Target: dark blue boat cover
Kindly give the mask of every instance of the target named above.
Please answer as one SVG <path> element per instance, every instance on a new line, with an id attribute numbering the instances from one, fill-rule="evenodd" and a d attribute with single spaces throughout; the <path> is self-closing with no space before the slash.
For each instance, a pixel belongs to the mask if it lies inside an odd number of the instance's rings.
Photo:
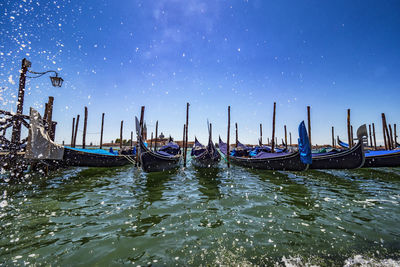
<path id="1" fill-rule="evenodd" d="M 400 150 L 382 150 L 380 151 L 369 151 L 365 153 L 365 156 L 368 157 L 379 156 L 391 154 L 395 153 L 399 153 L 400 151 Z"/>
<path id="2" fill-rule="evenodd" d="M 339 139 L 338 138 L 338 143 L 341 147 L 348 148 L 349 148 L 349 145 L 347 143 L 343 142 Z"/>
<path id="3" fill-rule="evenodd" d="M 179 145 L 174 142 L 169 142 L 164 146 L 159 149 L 159 152 L 164 152 L 168 154 L 173 156 L 178 154 L 179 152 L 180 154 L 180 149 Z"/>
<path id="4" fill-rule="evenodd" d="M 197 156 L 205 152 L 203 151 L 206 151 L 206 147 L 199 142 L 195 136 L 195 142 L 191 152 L 191 156 Z"/>
<path id="5" fill-rule="evenodd" d="M 312 162 L 312 158 L 311 147 L 310 145 L 308 136 L 304 121 L 303 120 L 300 124 L 298 129 L 299 133 L 299 140 L 298 138 L 299 149 L 301 161 L 305 164 L 311 164 Z"/>
<path id="6" fill-rule="evenodd" d="M 103 155 L 114 156 L 118 155 L 118 152 L 116 152 L 112 151 L 112 152 L 102 149 L 90 149 L 76 148 L 65 146 L 67 148 L 73 150 L 87 153 L 98 154 Z"/>

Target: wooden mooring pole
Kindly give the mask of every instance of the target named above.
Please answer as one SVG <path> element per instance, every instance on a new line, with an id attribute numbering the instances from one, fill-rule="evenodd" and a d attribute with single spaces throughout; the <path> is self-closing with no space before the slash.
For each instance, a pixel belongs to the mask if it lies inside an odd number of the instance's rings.
<path id="1" fill-rule="evenodd" d="M 389 129 L 390 141 L 391 145 L 390 149 L 394 149 L 395 147 L 393 135 L 391 124 L 389 124 Z"/>
<path id="2" fill-rule="evenodd" d="M 150 150 L 152 150 L 153 144 L 153 132 L 151 132 L 150 146 Z"/>
<path id="3" fill-rule="evenodd" d="M 54 141 L 55 134 L 53 130 L 53 123 L 52 118 L 54 102 L 54 97 L 50 96 L 48 100 L 48 108 L 46 116 L 48 128 L 48 133 L 50 137 L 51 140 Z"/>
<path id="4" fill-rule="evenodd" d="M 312 149 L 311 129 L 311 123 L 310 110 L 310 106 L 307 106 L 307 112 L 308 126 L 308 130 L 309 142 Z"/>
<path id="5" fill-rule="evenodd" d="M 227 155 L 226 153 L 227 161 L 227 166 L 229 169 L 230 165 L 230 158 L 229 160 L 230 152 L 230 108 L 232 107 L 228 106 L 228 120 L 227 137 Z"/>
<path id="6" fill-rule="evenodd" d="M 386 122 L 385 115 L 383 112 L 381 115 L 382 119 L 382 123 L 383 135 L 384 140 L 385 150 L 388 150 L 389 148 L 388 140 L 387 140 L 388 135 L 386 135 L 387 128 L 386 126 Z"/>
<path id="7" fill-rule="evenodd" d="M 376 140 L 375 127 L 374 123 L 372 123 L 373 135 L 374 144 L 373 144 L 375 151 L 377 149 L 376 142 Z"/>
<path id="8" fill-rule="evenodd" d="M 335 145 L 334 132 L 334 126 L 332 126 L 332 146 L 334 149 Z"/>
<path id="9" fill-rule="evenodd" d="M 120 132 L 120 150 L 122 150 L 123 142 L 123 120 L 121 121 Z"/>
<path id="10" fill-rule="evenodd" d="M 158 150 L 157 149 L 158 134 L 158 119 L 156 122 L 155 137 L 154 151 Z"/>
<path id="11" fill-rule="evenodd" d="M 133 149 L 133 131 L 131 131 L 130 145 L 131 149 Z"/>
<path id="12" fill-rule="evenodd" d="M 396 124 L 394 124 L 394 144 L 396 148 L 397 146 L 397 137 Z"/>
<path id="13" fill-rule="evenodd" d="M 74 137 L 75 123 L 75 118 L 74 116 L 72 123 L 72 128 L 71 141 L 70 146 L 73 147 L 74 147 L 73 141 L 74 143 Z"/>
<path id="14" fill-rule="evenodd" d="M 352 143 L 351 147 L 355 146 L 354 145 L 354 139 L 353 130 L 353 126 L 352 125 L 350 126 L 351 130 L 351 145 Z"/>
<path id="15" fill-rule="evenodd" d="M 271 143 L 272 141 L 271 148 L 271 152 L 274 153 L 275 149 L 275 124 L 276 108 L 276 102 L 274 102 L 273 111 L 273 117 L 272 132 L 272 136 Z"/>
<path id="16" fill-rule="evenodd" d="M 371 124 L 369 124 L 369 135 L 370 139 L 369 137 L 370 142 L 369 147 L 373 147 L 372 136 L 371 128 Z"/>
<path id="17" fill-rule="evenodd" d="M 189 107 L 190 105 L 187 101 L 186 116 L 185 133 L 185 138 L 184 155 L 184 167 L 186 167 L 187 155 L 188 136 L 188 131 L 189 115 Z"/>
<path id="18" fill-rule="evenodd" d="M 101 129 L 100 136 L 100 149 L 102 149 L 103 143 L 103 137 L 104 123 L 104 119 L 105 113 L 102 113 Z"/>
<path id="19" fill-rule="evenodd" d="M 238 144 L 238 125 L 239 124 L 235 123 L 235 134 L 236 132 L 235 139 L 235 145 L 237 148 Z"/>
<path id="20" fill-rule="evenodd" d="M 347 126 L 348 138 L 349 148 L 353 147 L 352 146 L 351 131 L 350 116 L 350 109 L 348 109 L 347 112 Z"/>
<path id="21" fill-rule="evenodd" d="M 287 139 L 287 129 L 285 124 L 284 126 L 285 140 L 285 144 L 286 150 L 288 146 Z"/>
<path id="22" fill-rule="evenodd" d="M 290 146 L 292 146 L 292 137 L 291 132 L 289 132 Z"/>
<path id="23" fill-rule="evenodd" d="M 76 142 L 77 134 L 78 130 L 79 122 L 80 115 L 78 113 L 75 126 L 74 140 L 73 142 L 74 146 L 72 147 L 76 147 Z"/>
<path id="24" fill-rule="evenodd" d="M 84 112 L 84 124 L 82 140 L 82 148 L 85 149 L 86 145 L 86 140 L 87 126 L 88 110 L 88 109 L 85 105 Z"/>
<path id="25" fill-rule="evenodd" d="M 262 140 L 263 142 L 262 138 L 263 140 L 262 135 L 262 125 L 260 122 L 260 145 L 261 147 L 263 143 Z"/>

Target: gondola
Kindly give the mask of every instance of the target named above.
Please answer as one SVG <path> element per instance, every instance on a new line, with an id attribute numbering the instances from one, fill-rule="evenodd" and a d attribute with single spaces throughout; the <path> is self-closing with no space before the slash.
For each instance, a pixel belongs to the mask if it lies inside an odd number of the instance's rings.
<path id="1" fill-rule="evenodd" d="M 400 167 L 400 150 L 394 149 L 396 150 L 379 150 L 375 151 L 371 150 L 365 152 L 365 161 L 362 167 L 364 168 L 377 167 Z M 340 140 L 338 136 L 338 144 L 344 148 L 348 148 L 348 144 L 345 143 L 341 141 Z"/>
<path id="2" fill-rule="evenodd" d="M 302 171 L 307 170 L 311 162 L 311 149 L 308 138 L 307 131 L 306 133 L 304 122 L 299 125 L 299 151 L 292 151 L 278 152 L 270 153 L 262 151 L 258 153 L 254 156 L 248 155 L 235 156 L 234 154 L 229 156 L 229 159 L 233 164 L 254 169 L 272 170 L 295 171 Z M 223 142 L 220 137 L 219 142 L 219 147 L 222 153 L 225 155 L 227 154 L 227 144 Z"/>
<path id="3" fill-rule="evenodd" d="M 400 167 L 400 150 L 385 150 L 381 151 L 370 151 L 366 152 L 365 157 L 365 162 L 363 166 L 364 168 L 373 167 Z"/>
<path id="4" fill-rule="evenodd" d="M 62 167 L 76 166 L 87 167 L 113 167 L 126 165 L 133 162 L 133 159 L 128 155 L 120 155 L 117 153 L 101 149 L 82 149 L 62 146 L 52 141 L 45 130 L 39 113 L 35 110 L 31 108 L 30 117 L 30 124 L 28 140 L 26 148 L 25 158 L 29 160 L 33 163 L 39 163 L 41 162 L 45 164 L 54 165 Z"/>
<path id="5" fill-rule="evenodd" d="M 357 132 L 358 142 L 353 148 L 339 152 L 335 151 L 324 153 L 318 153 L 312 154 L 312 163 L 309 168 L 312 169 L 352 169 L 359 168 L 363 166 L 365 160 L 363 142 L 363 138 L 367 136 L 367 129 L 365 124 L 358 128 Z"/>
<path id="6" fill-rule="evenodd" d="M 68 147 L 64 147 L 64 153 L 63 158 L 62 165 L 67 166 L 93 167 L 114 167 L 126 165 L 134 162 L 133 158 L 129 155 L 121 155 L 106 150 L 100 149 L 83 149 Z"/>
<path id="7" fill-rule="evenodd" d="M 202 145 L 195 137 L 195 142 L 192 149 L 191 154 L 192 161 L 193 166 L 200 168 L 216 168 L 220 162 L 221 156 L 213 143 L 211 139 L 210 138 L 207 146 Z"/>
<path id="8" fill-rule="evenodd" d="M 139 146 L 138 154 L 140 159 L 140 165 L 142 169 L 146 172 L 156 172 L 165 171 L 169 170 L 176 169 L 180 166 L 181 156 L 180 151 L 180 147 L 175 143 L 171 140 L 167 145 L 161 148 L 157 151 L 152 151 L 145 145 L 143 140 L 141 136 L 141 132 L 139 122 L 136 117 L 136 129 Z"/>

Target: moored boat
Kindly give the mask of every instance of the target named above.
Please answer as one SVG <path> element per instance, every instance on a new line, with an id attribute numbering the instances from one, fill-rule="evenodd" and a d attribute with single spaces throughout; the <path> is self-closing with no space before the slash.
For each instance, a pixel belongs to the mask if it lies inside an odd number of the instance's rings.
<path id="1" fill-rule="evenodd" d="M 191 152 L 192 162 L 191 160 L 192 164 L 196 167 L 203 168 L 213 168 L 217 167 L 220 161 L 221 157 L 217 149 L 213 143 L 211 139 L 210 138 L 207 146 L 202 145 L 195 137 L 195 142 Z"/>
<path id="2" fill-rule="evenodd" d="M 335 151 L 324 153 L 320 153 L 312 154 L 312 164 L 310 165 L 310 169 L 350 169 L 359 168 L 363 166 L 365 159 L 363 143 L 363 138 L 367 136 L 367 129 L 365 124 L 358 128 L 357 132 L 358 142 L 353 148 L 339 152 Z"/>
<path id="3" fill-rule="evenodd" d="M 306 129 L 304 123 L 303 121 L 299 126 L 299 151 L 291 151 L 277 152 L 271 153 L 262 151 L 253 156 L 249 155 L 242 155 L 238 156 L 234 155 L 229 155 L 229 159 L 232 163 L 237 165 L 254 169 L 274 170 L 295 171 L 300 171 L 307 170 L 311 161 L 311 150 Z M 227 144 L 220 139 L 219 142 L 219 147 L 221 151 L 224 155 L 227 155 Z"/>

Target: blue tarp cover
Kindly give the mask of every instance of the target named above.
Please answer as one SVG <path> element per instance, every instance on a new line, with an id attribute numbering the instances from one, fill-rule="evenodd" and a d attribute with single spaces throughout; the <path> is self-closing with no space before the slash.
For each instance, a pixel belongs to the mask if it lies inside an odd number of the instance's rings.
<path id="1" fill-rule="evenodd" d="M 389 154 L 396 153 L 400 153 L 400 150 L 385 150 L 381 151 L 369 151 L 365 153 L 366 158 L 367 157 L 378 156 Z"/>
<path id="2" fill-rule="evenodd" d="M 298 138 L 299 149 L 301 161 L 305 164 L 311 164 L 312 162 L 312 158 L 311 147 L 310 145 L 308 136 L 307 131 L 303 120 L 300 124 L 298 129 L 299 133 L 299 140 Z"/>
<path id="3" fill-rule="evenodd" d="M 116 152 L 112 153 L 106 150 L 102 149 L 85 149 L 79 148 L 65 147 L 72 150 L 84 152 L 89 153 L 105 155 L 115 156 L 119 154 Z"/>

